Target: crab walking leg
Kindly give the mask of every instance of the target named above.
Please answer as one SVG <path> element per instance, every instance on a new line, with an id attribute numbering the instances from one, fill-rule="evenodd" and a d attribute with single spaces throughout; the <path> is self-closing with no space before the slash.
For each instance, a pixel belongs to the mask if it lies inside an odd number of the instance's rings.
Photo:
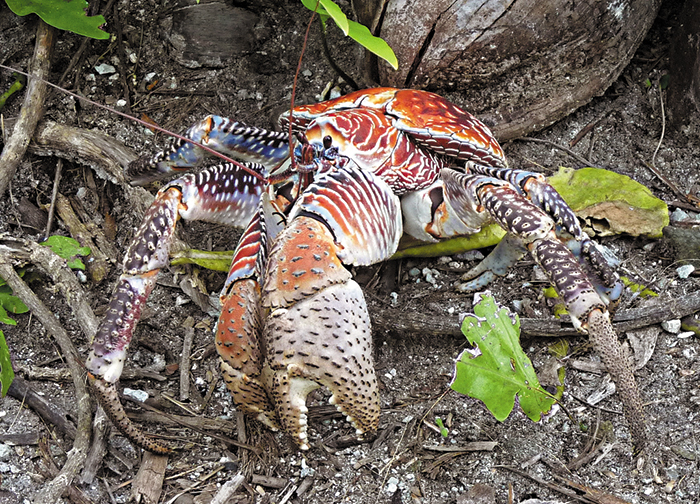
<path id="1" fill-rule="evenodd" d="M 210 115 L 189 128 L 184 136 L 232 158 L 247 163 L 259 163 L 271 170 L 286 160 L 289 156 L 288 134 L 250 126 L 240 122 L 214 115 Z M 129 164 L 126 172 L 127 178 L 135 184 L 143 184 L 159 179 L 168 174 L 188 169 L 201 163 L 206 154 L 204 150 L 187 141 L 175 138 L 168 147 L 154 156 L 143 156 Z"/>
<path id="2" fill-rule="evenodd" d="M 261 286 L 268 255 L 268 245 L 282 229 L 274 208 L 267 195 L 263 194 L 258 212 L 246 229 L 235 250 L 229 274 L 220 296 L 222 311 L 217 327 L 215 341 L 220 360 L 220 366 L 224 380 L 238 409 L 255 418 L 274 430 L 279 430 L 279 419 L 267 391 L 271 388 L 270 374 L 264 371 L 264 350 L 261 343 L 262 323 Z"/>
<path id="3" fill-rule="evenodd" d="M 370 172 L 359 170 L 353 162 L 317 176 L 290 212 L 291 224 L 280 234 L 271 251 L 263 297 L 263 306 L 270 312 L 263 332 L 273 379 L 271 391 L 276 404 L 282 426 L 303 449 L 308 449 L 306 398 L 309 392 L 322 385 L 332 392 L 331 402 L 353 425 L 360 436 L 377 431 L 380 410 L 379 397 L 373 362 L 370 321 L 362 291 L 343 264 L 366 265 L 385 259 L 395 253 L 402 230 L 399 201 L 387 184 Z"/>
<path id="4" fill-rule="evenodd" d="M 164 186 L 158 193 L 127 251 L 123 265 L 124 270 L 118 282 L 104 318 L 98 328 L 86 365 L 95 389 L 102 400 L 104 409 L 124 434 L 139 446 L 151 451 L 164 452 L 167 448 L 153 445 L 145 436 L 134 434 L 136 427 L 131 425 L 118 399 L 114 385 L 121 375 L 128 346 L 144 305 L 154 285 L 158 271 L 167 264 L 174 231 L 178 219 L 204 220 L 241 226 L 248 222 L 256 210 L 264 187 L 261 181 L 235 166 L 227 164 L 209 168 L 199 173 L 187 175 Z M 262 166 L 251 166 L 254 170 L 262 171 Z"/>
<path id="5" fill-rule="evenodd" d="M 543 210 L 522 195 L 508 182 L 490 177 L 469 175 L 452 172 L 444 178 L 452 193 L 459 184 L 465 190 L 472 190 L 476 200 L 491 217 L 503 228 L 520 239 L 536 261 L 544 270 L 557 291 L 564 301 L 576 329 L 589 335 L 595 349 L 601 357 L 617 386 L 624 406 L 625 414 L 637 450 L 643 449 L 646 442 L 646 430 L 642 402 L 634 376 L 611 324 L 605 301 L 601 298 L 572 253 L 556 236 L 554 220 Z M 457 206 L 454 199 L 451 204 Z"/>
<path id="6" fill-rule="evenodd" d="M 587 234 L 583 231 L 575 214 L 558 193 L 547 181 L 542 174 L 521 170 L 499 168 L 484 166 L 468 163 L 469 170 L 476 173 L 494 177 L 508 182 L 522 194 L 553 218 L 556 224 L 560 225 L 567 232 L 580 244 L 580 250 L 589 260 L 595 271 L 600 277 L 604 285 L 613 290 L 612 297 L 615 299 L 620 296 L 622 286 L 619 277 Z"/>

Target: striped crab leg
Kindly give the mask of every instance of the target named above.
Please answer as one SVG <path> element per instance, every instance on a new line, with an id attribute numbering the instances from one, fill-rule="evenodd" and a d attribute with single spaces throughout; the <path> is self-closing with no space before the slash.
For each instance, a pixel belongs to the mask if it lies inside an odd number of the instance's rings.
<path id="1" fill-rule="evenodd" d="M 606 301 L 601 297 L 582 269 L 578 260 L 558 237 L 555 230 L 556 224 L 551 215 L 523 195 L 520 189 L 507 181 L 484 175 L 463 174 L 452 170 L 443 170 L 442 177 L 445 182 L 445 194 L 457 212 L 466 212 L 471 216 L 477 205 L 502 227 L 523 244 L 547 275 L 565 304 L 576 329 L 588 335 L 596 351 L 601 357 L 616 384 L 620 394 L 626 419 L 637 451 L 644 449 L 647 441 L 643 405 L 638 387 L 629 363 L 611 323 Z"/>
<path id="2" fill-rule="evenodd" d="M 380 411 L 379 396 L 373 362 L 370 321 L 362 291 L 344 265 L 366 265 L 386 259 L 395 252 L 402 230 L 399 200 L 384 181 L 343 158 L 338 167 L 319 174 L 296 202 L 289 216 L 290 224 L 280 233 L 271 251 L 263 293 L 263 306 L 269 313 L 263 332 L 272 379 L 271 391 L 283 429 L 291 435 L 302 449 L 308 449 L 306 398 L 309 392 L 321 386 L 327 387 L 332 394 L 330 401 L 353 425 L 360 437 L 376 432 Z"/>
<path id="3" fill-rule="evenodd" d="M 283 211 L 270 201 L 268 194 L 263 193 L 258 211 L 244 232 L 235 250 L 228 276 L 220 296 L 222 310 L 217 326 L 215 340 L 223 378 L 238 409 L 257 419 L 273 430 L 279 430 L 279 422 L 276 411 L 268 392 L 271 387 L 270 374 L 264 370 L 265 357 L 264 346 L 261 340 L 263 314 L 261 296 L 268 256 L 268 246 L 281 231 Z"/>
<path id="4" fill-rule="evenodd" d="M 189 128 L 184 136 L 217 152 L 246 163 L 262 164 L 270 172 L 283 163 L 289 156 L 289 139 L 286 134 L 246 125 L 240 122 L 211 114 Z M 133 184 L 142 185 L 170 174 L 187 170 L 202 163 L 206 153 L 203 149 L 192 143 L 179 139 L 174 139 L 166 149 L 153 156 L 143 156 L 131 163 L 127 169 L 126 176 Z"/>
<path id="5" fill-rule="evenodd" d="M 116 392 L 115 385 L 122 373 L 127 349 L 144 305 L 155 284 L 158 271 L 167 264 L 175 226 L 179 218 L 224 223 L 241 226 L 247 223 L 255 212 L 265 185 L 262 180 L 233 165 L 225 164 L 207 169 L 197 174 L 189 174 L 167 184 L 158 193 L 154 202 L 148 210 L 127 251 L 123 265 L 123 270 L 105 315 L 92 342 L 92 348 L 86 363 L 90 378 L 108 415 L 126 436 L 144 449 L 162 453 L 170 450 L 166 447 L 153 441 L 131 424 L 123 410 Z M 260 175 L 264 175 L 264 168 L 259 165 L 248 165 Z"/>

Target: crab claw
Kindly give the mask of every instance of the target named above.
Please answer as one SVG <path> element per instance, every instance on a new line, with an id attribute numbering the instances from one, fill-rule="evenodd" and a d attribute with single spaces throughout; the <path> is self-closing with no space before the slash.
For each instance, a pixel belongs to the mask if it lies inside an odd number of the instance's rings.
<path id="1" fill-rule="evenodd" d="M 343 264 L 368 264 L 390 256 L 396 250 L 402 230 L 399 201 L 387 184 L 368 172 L 360 171 L 353 163 L 319 176 L 296 203 L 290 214 L 291 223 L 278 237 L 271 251 L 263 294 L 263 307 L 269 311 L 263 334 L 267 352 L 267 363 L 272 374 L 271 392 L 283 429 L 291 435 L 302 449 L 308 449 L 306 396 L 314 389 L 324 386 L 333 394 L 330 400 L 355 428 L 360 438 L 377 430 L 380 410 L 379 397 L 373 362 L 370 321 L 362 291 Z M 348 205 L 363 207 L 365 212 L 354 211 Z"/>

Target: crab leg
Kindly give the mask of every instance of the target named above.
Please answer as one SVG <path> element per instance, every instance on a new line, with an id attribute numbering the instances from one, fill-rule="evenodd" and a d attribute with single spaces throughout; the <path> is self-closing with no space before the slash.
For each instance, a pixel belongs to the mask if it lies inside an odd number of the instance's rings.
<path id="1" fill-rule="evenodd" d="M 542 174 L 521 170 L 499 168 L 477 165 L 469 162 L 468 167 L 470 171 L 507 181 L 523 195 L 553 218 L 555 222 L 571 235 L 580 246 L 580 252 L 588 258 L 596 273 L 601 279 L 606 287 L 618 291 L 616 296 L 620 295 L 620 282 L 619 277 L 606 260 L 598 249 L 596 245 L 582 229 L 575 214 L 558 193 L 546 180 Z"/>
<path id="2" fill-rule="evenodd" d="M 359 170 L 353 162 L 318 176 L 297 201 L 290 214 L 290 225 L 281 232 L 272 249 L 263 294 L 263 307 L 270 312 L 263 331 L 272 378 L 271 392 L 279 413 L 281 425 L 303 449 L 308 449 L 306 396 L 318 386 L 326 386 L 333 395 L 330 400 L 353 425 L 360 436 L 377 431 L 380 408 L 376 378 L 372 358 L 372 342 L 369 317 L 362 291 L 343 264 L 366 265 L 385 259 L 395 252 L 402 230 L 399 202 L 387 184 L 370 172 Z"/>
<path id="3" fill-rule="evenodd" d="M 536 261 L 546 273 L 560 296 L 564 301 L 576 329 L 588 334 L 595 349 L 601 357 L 617 386 L 621 396 L 627 421 L 637 450 L 643 449 L 646 442 L 646 430 L 642 402 L 632 370 L 611 324 L 606 304 L 582 270 L 577 260 L 567 246 L 560 241 L 555 232 L 555 223 L 550 215 L 520 193 L 517 187 L 506 181 L 486 176 L 465 175 L 454 171 L 443 170 L 442 176 L 445 183 L 445 190 L 458 213 L 465 209 L 460 203 L 469 201 L 467 194 L 471 193 L 478 205 L 507 231 L 521 240 Z"/>
<path id="4" fill-rule="evenodd" d="M 270 374 L 264 371 L 264 349 L 261 341 L 262 327 L 261 285 L 263 281 L 268 254 L 268 245 L 281 231 L 280 211 L 275 215 L 276 209 L 270 201 L 268 195 L 263 193 L 259 210 L 244 232 L 234 253 L 229 274 L 220 296 L 222 311 L 217 327 L 215 339 L 220 360 L 220 366 L 224 380 L 238 409 L 256 418 L 273 430 L 280 429 L 277 414 L 267 392 L 270 388 Z"/>
<path id="5" fill-rule="evenodd" d="M 242 162 L 263 164 L 270 172 L 289 157 L 289 139 L 286 134 L 249 126 L 243 123 L 214 115 L 210 115 L 189 128 L 184 136 L 194 141 Z M 194 144 L 180 139 L 175 139 L 166 149 L 153 156 L 143 156 L 129 164 L 126 175 L 135 184 L 140 185 L 159 179 L 168 174 L 189 169 L 201 163 L 206 153 Z"/>
<path id="6" fill-rule="evenodd" d="M 166 448 L 150 440 L 138 431 L 128 420 L 118 399 L 114 385 L 121 375 L 127 350 L 144 304 L 155 284 L 158 271 L 167 264 L 175 226 L 179 218 L 227 223 L 240 226 L 248 222 L 257 208 L 264 185 L 259 179 L 233 165 L 226 164 L 207 169 L 197 174 L 190 174 L 168 184 L 159 191 L 127 251 L 123 265 L 124 271 L 120 277 L 105 315 L 92 342 L 92 348 L 86 363 L 91 379 L 107 413 L 124 434 L 138 445 L 150 451 L 163 452 Z M 249 168 L 263 174 L 263 167 L 250 164 Z"/>

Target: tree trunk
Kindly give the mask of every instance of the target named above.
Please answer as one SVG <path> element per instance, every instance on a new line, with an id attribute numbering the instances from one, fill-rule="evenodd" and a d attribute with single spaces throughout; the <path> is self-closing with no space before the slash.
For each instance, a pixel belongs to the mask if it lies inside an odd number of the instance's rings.
<path id="1" fill-rule="evenodd" d="M 677 129 L 689 123 L 690 119 L 697 115 L 700 110 L 700 3 L 696 0 L 686 0 L 681 16 L 682 23 L 677 34 L 670 53 L 670 80 L 668 90 L 668 104 L 670 124 L 672 128 Z"/>
<path id="2" fill-rule="evenodd" d="M 447 95 L 492 126 L 495 134 L 502 141 L 525 135 L 550 125 L 601 94 L 614 82 L 628 63 L 655 19 L 661 0 L 616 0 L 612 2 L 553 0 L 389 0 L 384 4 L 384 13 L 375 33 L 385 39 L 396 52 L 400 65 L 398 72 L 381 62 L 378 69 L 381 85 L 429 89 Z M 367 4 L 382 7 L 376 0 L 355 0 L 355 11 L 366 16 L 359 21 L 371 24 L 367 10 L 357 6 Z"/>

